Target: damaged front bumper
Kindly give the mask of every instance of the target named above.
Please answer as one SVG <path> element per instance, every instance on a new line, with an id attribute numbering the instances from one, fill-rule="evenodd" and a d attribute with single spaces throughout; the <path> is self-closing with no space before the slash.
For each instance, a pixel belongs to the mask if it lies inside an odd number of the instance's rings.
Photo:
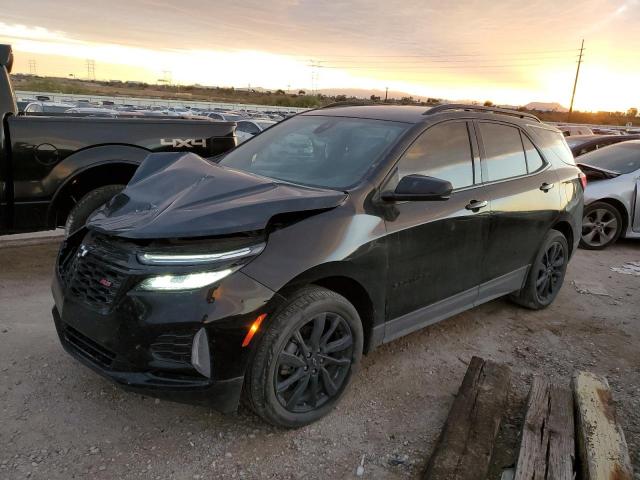
<path id="1" fill-rule="evenodd" d="M 105 244 L 88 242 L 80 254 L 72 247 L 70 252 L 62 248 L 52 287 L 55 305 L 52 311 L 57 332 L 64 349 L 85 365 L 129 390 L 174 401 L 207 405 L 223 412 L 236 410 L 240 397 L 246 368 L 252 347 L 260 340 L 256 337 L 248 347 L 242 347 L 242 343 L 252 323 L 260 314 L 273 312 L 280 300 L 278 295 L 238 270 L 217 284 L 194 290 L 165 292 L 143 291 L 135 288 L 142 279 L 164 267 L 141 266 L 135 260 L 135 252 L 124 254 L 105 250 Z M 73 265 L 65 264 L 66 256 L 72 255 Z"/>

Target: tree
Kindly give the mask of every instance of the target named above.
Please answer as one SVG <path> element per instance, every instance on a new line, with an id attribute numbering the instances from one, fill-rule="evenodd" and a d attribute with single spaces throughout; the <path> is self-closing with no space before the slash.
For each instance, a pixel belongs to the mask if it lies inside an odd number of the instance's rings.
<path id="1" fill-rule="evenodd" d="M 638 108 L 632 107 L 634 108 L 630 108 L 627 112 L 627 116 L 629 117 L 633 117 L 634 118 L 638 116 Z"/>
<path id="2" fill-rule="evenodd" d="M 347 100 L 346 95 L 342 94 L 344 95 L 339 95 L 335 96 L 335 101 L 338 102 L 343 102 Z"/>
<path id="3" fill-rule="evenodd" d="M 306 95 L 306 91 L 304 90 L 299 90 L 298 93 L 298 95 Z"/>
<path id="4" fill-rule="evenodd" d="M 285 95 L 285 91 L 281 89 L 277 89 L 279 90 L 276 90 L 275 94 L 278 95 Z"/>
<path id="5" fill-rule="evenodd" d="M 381 97 L 380 96 L 372 95 L 371 94 L 370 99 L 371 101 L 376 102 L 381 100 Z"/>
<path id="6" fill-rule="evenodd" d="M 487 100 L 487 101 L 484 102 L 484 106 L 487 107 L 493 107 L 494 105 L 492 101 Z"/>

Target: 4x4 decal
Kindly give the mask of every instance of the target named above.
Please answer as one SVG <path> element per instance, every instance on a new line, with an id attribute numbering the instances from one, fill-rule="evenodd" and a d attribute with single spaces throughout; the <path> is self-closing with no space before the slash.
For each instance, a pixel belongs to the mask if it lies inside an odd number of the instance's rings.
<path id="1" fill-rule="evenodd" d="M 169 139 L 162 138 L 160 141 L 162 146 L 170 146 L 174 148 L 182 148 L 184 147 L 189 148 L 193 148 L 197 146 L 206 147 L 206 139 L 203 138 L 199 139 L 183 139 L 179 138 Z"/>

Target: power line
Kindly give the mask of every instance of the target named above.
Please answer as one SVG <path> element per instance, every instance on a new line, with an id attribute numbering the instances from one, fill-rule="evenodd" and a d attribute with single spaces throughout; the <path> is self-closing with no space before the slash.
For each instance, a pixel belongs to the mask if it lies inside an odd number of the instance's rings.
<path id="1" fill-rule="evenodd" d="M 450 53 L 442 54 L 424 54 L 402 55 L 345 55 L 323 54 L 312 54 L 311 57 L 316 58 L 390 58 L 414 58 L 465 57 L 498 56 L 513 56 L 545 54 L 558 53 L 567 53 L 572 52 L 577 54 L 580 50 L 576 49 L 570 49 L 568 50 L 556 50 L 517 52 L 503 52 L 481 53 L 455 54 Z M 304 57 L 299 55 L 298 57 Z"/>

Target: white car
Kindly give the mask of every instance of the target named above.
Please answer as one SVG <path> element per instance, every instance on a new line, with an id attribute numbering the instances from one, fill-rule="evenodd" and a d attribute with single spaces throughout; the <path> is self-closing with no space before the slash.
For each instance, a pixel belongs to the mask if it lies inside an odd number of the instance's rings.
<path id="1" fill-rule="evenodd" d="M 601 148 L 578 157 L 578 165 L 587 176 L 588 183 L 584 193 L 584 210 L 580 246 L 587 249 L 603 249 L 615 242 L 621 236 L 628 238 L 640 238 L 640 140 L 630 140 Z"/>

